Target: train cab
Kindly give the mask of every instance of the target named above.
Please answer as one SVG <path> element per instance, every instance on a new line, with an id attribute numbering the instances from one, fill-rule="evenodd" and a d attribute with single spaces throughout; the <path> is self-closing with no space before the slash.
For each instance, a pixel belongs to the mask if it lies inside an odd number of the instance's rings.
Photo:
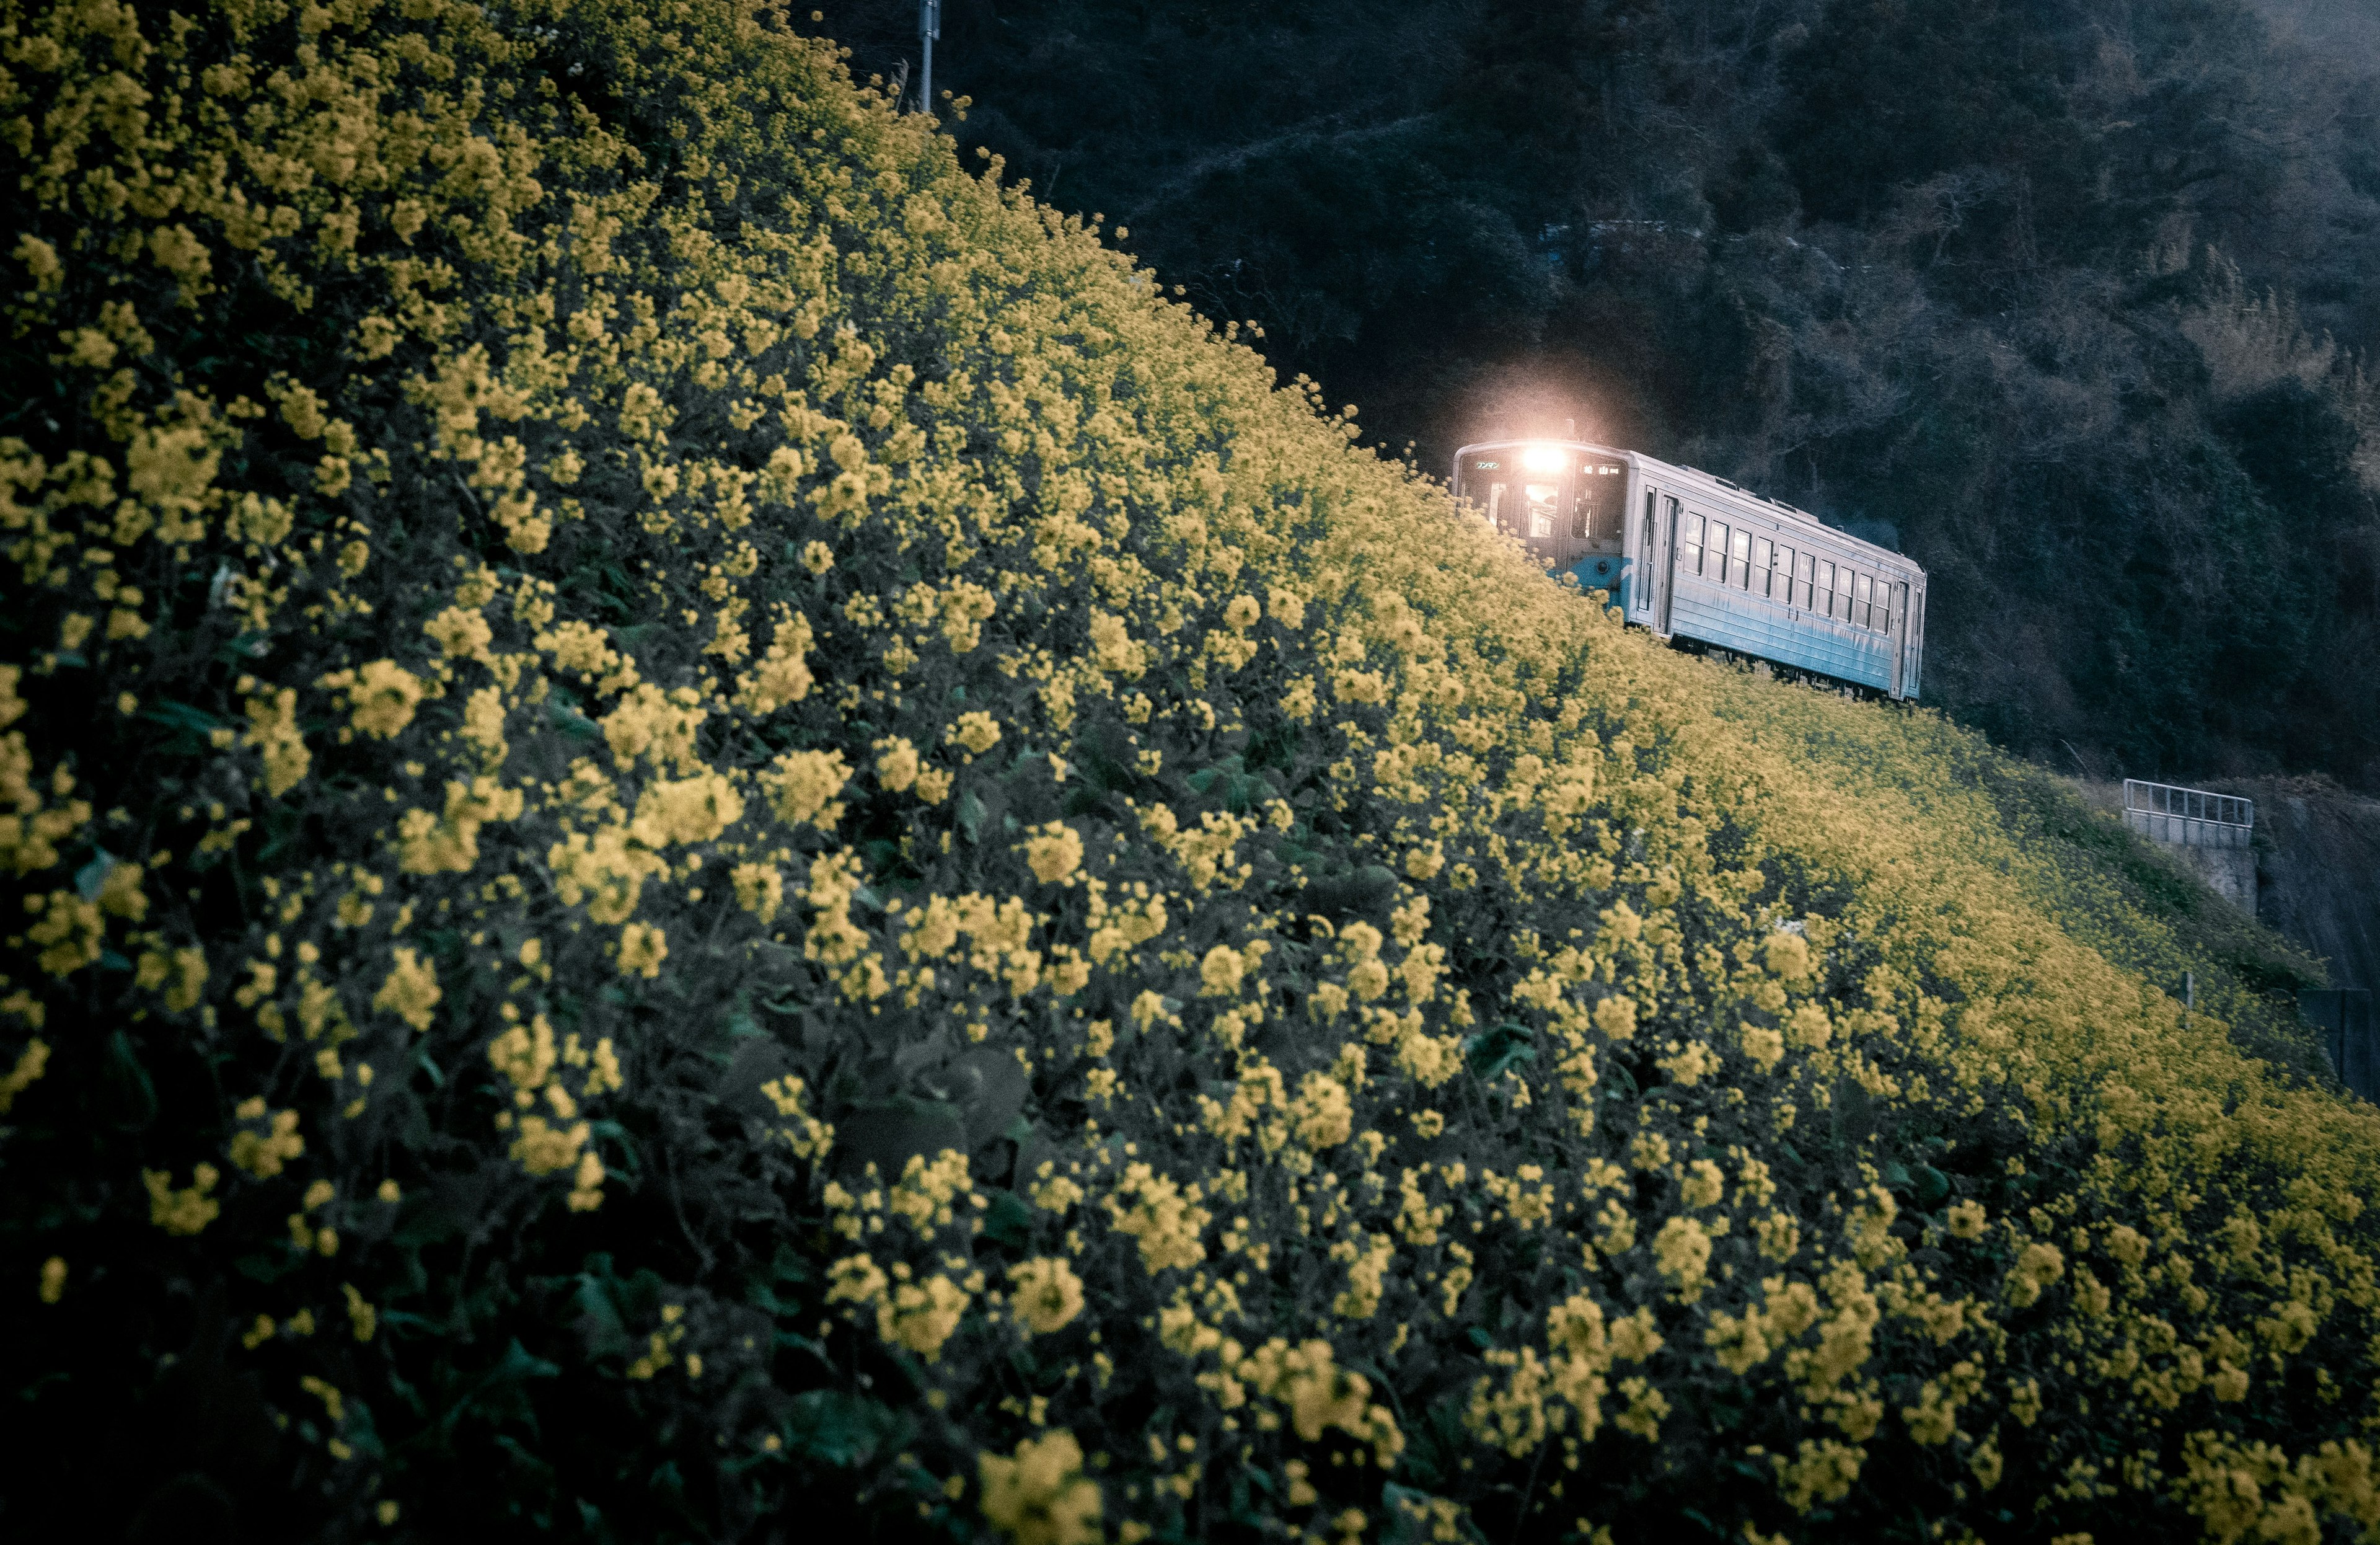
<path id="1" fill-rule="evenodd" d="M 1465 447 L 1457 459 L 1454 492 L 1494 527 L 1521 540 L 1529 552 L 1557 572 L 1572 572 L 1584 590 L 1609 591 L 1613 602 L 1624 605 L 1628 566 L 1625 561 L 1627 462 L 1622 456 L 1581 442 L 1540 440 L 1488 443 Z"/>

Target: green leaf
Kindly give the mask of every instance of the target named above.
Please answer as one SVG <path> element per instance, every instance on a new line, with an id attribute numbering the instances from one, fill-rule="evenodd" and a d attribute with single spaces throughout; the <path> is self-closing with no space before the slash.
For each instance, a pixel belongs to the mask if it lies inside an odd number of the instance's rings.
<path id="1" fill-rule="evenodd" d="M 78 893 L 85 902 L 96 902 L 106 879 L 120 860 L 103 848 L 96 850 L 94 858 L 76 873 L 74 882 Z"/>
<path id="2" fill-rule="evenodd" d="M 103 1077 L 115 1124 L 122 1129 L 135 1130 L 148 1126 L 157 1116 L 159 1104 L 154 1084 L 127 1032 L 119 1028 L 109 1039 Z"/>
<path id="3" fill-rule="evenodd" d="M 169 700 L 159 700 L 141 711 L 140 717 L 176 729 L 188 731 L 202 736 L 225 724 L 225 721 L 188 705 Z"/>
<path id="4" fill-rule="evenodd" d="M 1484 1082 L 1495 1079 L 1515 1066 L 1535 1061 L 1534 1032 L 1524 1026 L 1510 1021 L 1465 1038 L 1463 1047 L 1467 1064 L 1474 1077 Z"/>
<path id="5" fill-rule="evenodd" d="M 983 1218 L 983 1236 L 1006 1248 L 1024 1250 L 1030 1243 L 1034 1223 L 1032 1208 L 1013 1191 L 1002 1190 L 993 1193 Z"/>
<path id="6" fill-rule="evenodd" d="M 946 1101 L 905 1100 L 878 1109 L 857 1112 L 836 1123 L 836 1148 L 848 1150 L 857 1161 L 875 1163 L 880 1175 L 897 1178 L 911 1156 L 931 1157 L 945 1150 L 969 1150 L 965 1113 L 955 1104 Z"/>
<path id="7" fill-rule="evenodd" d="M 789 1422 L 789 1446 L 797 1454 L 838 1468 L 862 1467 L 880 1453 L 897 1446 L 907 1424 L 898 1413 L 880 1402 L 836 1390 L 820 1389 L 805 1392 L 793 1400 Z"/>

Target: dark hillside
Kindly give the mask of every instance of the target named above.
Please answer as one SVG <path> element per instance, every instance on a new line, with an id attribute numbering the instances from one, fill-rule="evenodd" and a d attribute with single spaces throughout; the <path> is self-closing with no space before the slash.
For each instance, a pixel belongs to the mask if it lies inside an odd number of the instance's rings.
<path id="1" fill-rule="evenodd" d="M 1717 470 L 1900 544 L 1937 572 L 1930 696 L 2007 747 L 2098 774 L 2325 772 L 2356 787 L 2380 784 L 2380 415 L 2359 359 L 2380 339 L 2380 91 L 2348 11 L 2220 0 L 2148 6 L 1919 0 L 1602 0 L 1564 7 L 1467 0 L 1368 7 L 1322 0 L 1146 6 L 1067 0 L 949 0 L 935 81 L 975 101 L 958 132 L 1058 206 L 1121 222 L 1132 247 L 1209 314 L 1255 320 L 1270 359 L 1358 404 L 1375 444 L 1416 446 L 1424 467 L 1495 423 L 1583 432 Z M 861 73 L 916 60 L 915 7 L 905 0 L 837 0 L 819 25 L 852 46 Z"/>

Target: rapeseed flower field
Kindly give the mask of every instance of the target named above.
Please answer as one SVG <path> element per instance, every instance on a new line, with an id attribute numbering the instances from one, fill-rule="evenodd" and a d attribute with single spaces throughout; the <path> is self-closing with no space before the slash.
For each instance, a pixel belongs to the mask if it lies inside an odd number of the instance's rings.
<path id="1" fill-rule="evenodd" d="M 0 433 L 0 848 L 10 887 L 0 949 L 0 1290 L 12 1297 L 10 1529 L 437 1539 L 499 1530 L 620 1540 L 880 1536 L 1068 1544 L 1159 1539 L 2321 1540 L 2375 1535 L 2375 1119 L 2322 1087 L 2268 990 L 2305 963 L 2176 923 L 2058 829 L 2073 802 L 1937 718 L 1841 701 L 1668 653 L 1541 573 L 1122 256 L 860 84 L 788 14 L 735 0 L 198 0 L 0 2 L 9 408 Z"/>

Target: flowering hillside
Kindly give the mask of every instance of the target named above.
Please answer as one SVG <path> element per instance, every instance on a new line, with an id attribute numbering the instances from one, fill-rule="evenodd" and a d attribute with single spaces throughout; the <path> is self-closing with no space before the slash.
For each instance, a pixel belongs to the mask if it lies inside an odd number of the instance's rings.
<path id="1" fill-rule="evenodd" d="M 2285 1043 L 2253 989 L 1987 793 L 2024 777 L 1937 722 L 1819 698 L 1668 654 L 1540 575 L 1081 228 L 962 168 L 931 127 L 845 79 L 833 49 L 734 0 L 129 4 L 0 2 L 10 380 L 0 457 L 10 603 L 0 620 L 0 847 L 14 881 L 0 986 L 0 1280 L 14 1307 L 0 1368 L 20 1416 L 3 1516 L 15 1535 L 455 1538 L 495 1527 L 613 1540 L 772 1538 L 1445 1539 L 1713 1538 L 2313 1540 L 2380 1528 L 2372 1463 L 2380 1125 L 2233 1039 Z M 2138 969 L 2213 972 L 2194 1017 Z"/>

